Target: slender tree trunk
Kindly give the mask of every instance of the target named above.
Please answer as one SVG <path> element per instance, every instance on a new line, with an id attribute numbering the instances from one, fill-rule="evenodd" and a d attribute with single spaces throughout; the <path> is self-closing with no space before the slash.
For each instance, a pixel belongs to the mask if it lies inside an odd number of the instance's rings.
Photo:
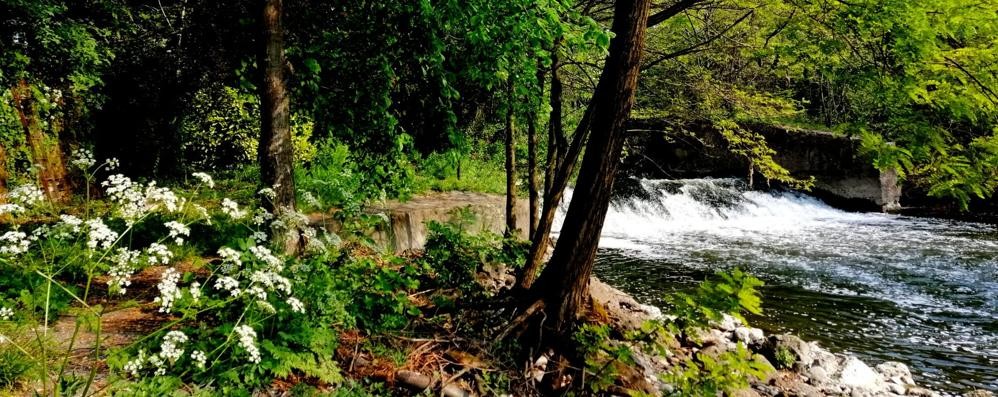
<path id="1" fill-rule="evenodd" d="M 549 321 L 557 331 L 564 331 L 573 325 L 589 301 L 589 284 L 601 231 L 609 205 L 615 175 L 624 141 L 625 125 L 633 103 L 643 47 L 650 0 L 616 1 L 612 31 L 615 33 L 593 102 L 595 106 L 591 135 L 563 228 L 552 258 L 532 290 L 543 299 Z"/>
<path id="2" fill-rule="evenodd" d="M 511 102 L 508 106 L 505 121 L 505 159 L 506 181 L 506 203 L 505 207 L 506 215 L 506 235 L 511 236 L 516 235 L 517 228 L 516 215 L 516 178 L 515 155 L 515 129 L 514 110 Z M 512 94 L 510 99 L 512 102 Z"/>
<path id="3" fill-rule="evenodd" d="M 37 170 L 37 177 L 40 188 L 44 191 L 48 199 L 54 202 L 64 202 L 69 196 L 69 185 L 62 152 L 57 132 L 51 136 L 43 131 L 39 114 L 35 105 L 31 87 L 22 79 L 12 91 L 14 105 L 25 133 L 27 142 L 32 158 L 33 165 Z"/>
<path id="4" fill-rule="evenodd" d="M 548 143 L 548 151 L 546 160 L 545 183 L 544 195 L 545 199 L 551 194 L 554 176 L 556 171 L 559 167 L 559 162 L 564 150 L 563 145 L 565 140 L 562 119 L 562 100 L 563 88 L 559 73 L 560 61 L 557 51 L 557 46 L 552 52 L 552 62 L 550 70 L 551 76 L 551 90 L 549 96 L 549 104 L 551 108 L 549 116 Z"/>
<path id="5" fill-rule="evenodd" d="M 264 206 L 271 209 L 277 216 L 295 211 L 294 151 L 290 128 L 290 117 L 289 100 L 284 73 L 286 63 L 283 45 L 282 0 L 263 0 L 262 6 L 259 63 L 262 74 L 262 83 L 260 87 L 261 105 L 261 135 L 259 140 L 258 153 L 262 185 L 273 189 L 275 193 L 273 199 L 263 198 Z M 298 248 L 298 232 L 289 226 L 288 230 L 276 231 L 275 241 L 283 245 L 285 252 L 294 253 Z"/>
<path id="6" fill-rule="evenodd" d="M 0 145 L 0 204 L 6 203 L 5 199 L 8 190 L 7 187 L 9 176 L 7 170 L 7 159 L 6 150 L 4 146 Z"/>
<path id="7" fill-rule="evenodd" d="M 528 180 L 529 202 L 529 223 L 528 238 L 532 238 L 536 232 L 538 224 L 539 208 L 539 191 L 537 171 L 537 146 L 538 142 L 537 133 L 537 111 L 533 110 L 530 114 L 528 122 Z M 539 89 L 539 95 L 543 97 L 544 75 L 543 69 L 538 69 L 537 78 Z"/>

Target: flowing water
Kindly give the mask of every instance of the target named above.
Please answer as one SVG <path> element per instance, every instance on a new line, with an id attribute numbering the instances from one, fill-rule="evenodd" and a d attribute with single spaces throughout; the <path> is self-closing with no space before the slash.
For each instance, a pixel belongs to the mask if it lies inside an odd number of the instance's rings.
<path id="1" fill-rule="evenodd" d="M 659 304 L 668 292 L 689 289 L 715 271 L 739 267 L 764 280 L 764 316 L 749 319 L 753 324 L 770 332 L 790 332 L 817 342 L 834 351 L 853 353 L 872 365 L 889 360 L 908 363 L 920 384 L 955 393 L 980 388 L 998 391 L 998 227 L 977 223 L 865 213 L 848 213 L 828 206 L 816 199 L 799 193 L 746 191 L 740 181 L 725 179 L 630 181 L 632 186 L 616 198 L 606 218 L 596 272 L 604 280 L 631 293 L 644 302 Z"/>

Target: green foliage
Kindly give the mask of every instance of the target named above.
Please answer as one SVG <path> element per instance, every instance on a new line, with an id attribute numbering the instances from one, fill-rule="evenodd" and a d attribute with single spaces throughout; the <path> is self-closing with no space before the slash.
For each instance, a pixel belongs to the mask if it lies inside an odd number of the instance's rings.
<path id="1" fill-rule="evenodd" d="M 672 392 L 666 395 L 675 396 L 713 397 L 723 393 L 730 394 L 740 389 L 749 387 L 749 378 L 765 379 L 774 369 L 761 355 L 751 353 L 740 341 L 735 350 L 721 353 L 715 358 L 705 354 L 697 355 L 698 362 L 688 358 L 682 365 L 677 365 L 669 372 L 662 375 L 662 380 L 673 387 Z"/>
<path id="2" fill-rule="evenodd" d="M 475 151 L 465 156 L 455 149 L 444 153 L 432 153 L 420 161 L 413 188 L 414 192 L 437 191 L 465 191 L 498 194 L 504 194 L 506 189 L 504 165 L 501 156 L 495 156 Z M 457 176 L 460 168 L 460 177 Z"/>
<path id="3" fill-rule="evenodd" d="M 487 264 L 504 264 L 508 266 L 518 266 L 524 262 L 528 247 L 523 242 L 504 238 L 485 229 L 473 234 L 469 228 L 476 223 L 475 216 L 469 208 L 464 211 L 456 211 L 449 223 L 429 222 L 427 228 L 429 232 L 422 257 L 418 258 L 418 263 L 429 271 L 436 285 L 446 288 L 456 288 L 468 294 L 482 293 L 481 287 L 476 283 L 477 275 Z"/>
<path id="4" fill-rule="evenodd" d="M 757 314 L 762 313 L 760 294 L 756 288 L 765 285 L 762 281 L 736 268 L 729 273 L 719 273 L 715 280 L 704 280 L 692 294 L 678 293 L 668 299 L 670 306 L 670 313 L 677 317 L 675 323 L 680 327 L 686 329 L 707 327 L 711 322 L 720 321 L 725 313 L 745 322 L 742 312 Z"/>
<path id="5" fill-rule="evenodd" d="M 617 378 L 617 372 L 616 365 L 634 365 L 633 353 L 627 345 L 619 343 L 611 343 L 610 328 L 606 325 L 584 324 L 573 333 L 573 340 L 585 359 L 585 372 L 584 385 L 587 389 L 597 393 L 605 391 L 614 384 Z"/>
<path id="6" fill-rule="evenodd" d="M 794 354 L 788 347 L 780 345 L 776 350 L 775 355 L 776 363 L 779 368 L 792 368 L 797 359 Z"/>
<path id="7" fill-rule="evenodd" d="M 371 258 L 352 258 L 344 257 L 335 268 L 336 290 L 349 291 L 350 297 L 346 307 L 347 311 L 356 318 L 357 323 L 362 329 L 372 332 L 401 329 L 409 324 L 411 317 L 419 315 L 419 311 L 408 298 L 409 293 L 419 287 L 416 269 L 397 260 L 385 264 L 379 263 Z"/>

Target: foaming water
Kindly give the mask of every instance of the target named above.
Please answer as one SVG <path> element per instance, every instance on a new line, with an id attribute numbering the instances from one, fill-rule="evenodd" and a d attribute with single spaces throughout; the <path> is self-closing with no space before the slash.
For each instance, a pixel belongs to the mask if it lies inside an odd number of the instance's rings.
<path id="1" fill-rule="evenodd" d="M 600 276 L 650 302 L 660 303 L 663 296 L 672 291 L 686 289 L 716 270 L 740 267 L 765 280 L 766 316 L 753 321 L 768 330 L 793 332 L 841 351 L 850 351 L 875 363 L 891 359 L 908 363 L 924 383 L 955 393 L 976 387 L 998 391 L 998 229 L 990 225 L 934 219 L 901 217 L 874 213 L 848 213 L 833 208 L 812 197 L 796 193 L 747 191 L 739 181 L 726 179 L 628 181 L 612 205 L 605 222 L 597 271 Z"/>

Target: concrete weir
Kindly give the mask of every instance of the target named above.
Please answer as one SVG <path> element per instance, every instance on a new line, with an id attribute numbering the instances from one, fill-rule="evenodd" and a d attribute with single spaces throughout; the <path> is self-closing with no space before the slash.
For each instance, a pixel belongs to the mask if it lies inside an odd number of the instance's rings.
<path id="1" fill-rule="evenodd" d="M 872 166 L 871 161 L 858 155 L 859 140 L 830 132 L 771 126 L 756 126 L 751 129 L 764 137 L 768 145 L 776 151 L 775 160 L 797 177 L 815 176 L 814 189 L 808 193 L 822 199 L 832 205 L 843 209 L 892 211 L 900 208 L 901 187 L 897 176 L 892 170 L 881 171 Z M 716 130 L 708 127 L 694 128 L 695 134 L 674 133 L 673 128 L 663 119 L 634 119 L 629 122 L 629 133 L 622 171 L 630 175 L 653 178 L 748 177 L 748 161 L 729 152 L 725 138 Z M 765 182 L 757 173 L 755 184 L 764 186 Z"/>
<path id="2" fill-rule="evenodd" d="M 466 192 L 435 192 L 418 196 L 404 202 L 393 200 L 375 204 L 369 207 L 367 211 L 372 214 L 383 214 L 387 219 L 373 228 L 369 234 L 378 248 L 384 251 L 398 254 L 411 249 L 420 249 L 424 247 L 428 234 L 427 223 L 431 221 L 442 222 L 459 222 L 466 223 L 466 230 L 474 234 L 485 231 L 501 234 L 505 231 L 505 197 L 500 195 Z M 516 207 L 516 219 L 521 239 L 527 239 L 528 220 L 528 208 L 525 200 L 519 200 Z M 321 225 L 334 232 L 340 233 L 341 225 L 327 214 L 312 214 L 309 221 L 314 225 Z"/>

